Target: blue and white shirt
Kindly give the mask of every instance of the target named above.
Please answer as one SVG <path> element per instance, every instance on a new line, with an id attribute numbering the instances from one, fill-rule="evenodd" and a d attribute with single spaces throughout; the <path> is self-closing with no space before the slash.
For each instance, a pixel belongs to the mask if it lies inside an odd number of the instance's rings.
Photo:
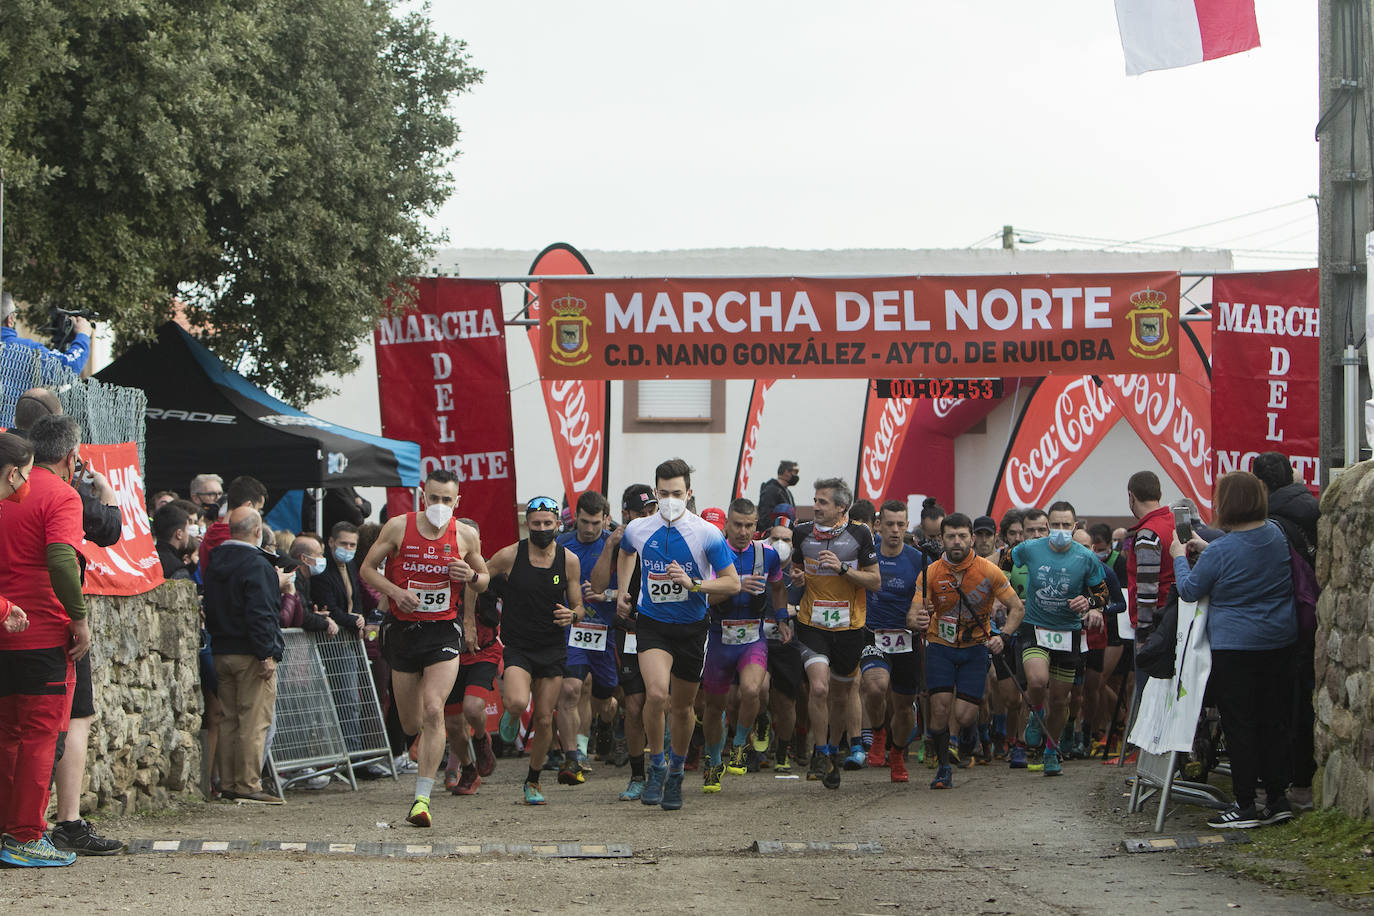
<path id="1" fill-rule="evenodd" d="M 658 621 L 669 623 L 695 623 L 708 615 L 707 597 L 671 580 L 666 571 L 674 561 L 693 579 L 706 579 L 733 566 L 735 557 L 724 536 L 715 526 L 692 513 L 687 512 L 675 522 L 668 523 L 659 515 L 636 519 L 626 525 L 621 548 L 638 554 L 641 559 L 641 588 L 637 607 L 639 613 Z"/>

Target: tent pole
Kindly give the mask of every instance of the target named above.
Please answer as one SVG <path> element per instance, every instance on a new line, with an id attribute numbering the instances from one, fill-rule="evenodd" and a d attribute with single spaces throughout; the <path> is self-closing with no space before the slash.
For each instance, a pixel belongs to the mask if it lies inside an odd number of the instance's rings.
<path id="1" fill-rule="evenodd" d="M 312 489 L 315 497 L 315 512 L 316 534 L 323 538 L 325 535 L 323 528 L 323 497 L 324 489 L 316 487 Z"/>

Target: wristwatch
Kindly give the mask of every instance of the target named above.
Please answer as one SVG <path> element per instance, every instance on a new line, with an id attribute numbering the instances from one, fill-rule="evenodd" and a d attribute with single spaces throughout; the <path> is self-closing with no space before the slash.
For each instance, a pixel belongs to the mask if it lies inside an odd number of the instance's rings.
<path id="1" fill-rule="evenodd" d="M 703 581 L 697 578 L 693 578 L 691 581 L 690 592 L 700 592 L 702 587 Z"/>
<path id="2" fill-rule="evenodd" d="M 853 568 L 851 564 L 847 562 L 842 562 L 840 565 L 838 574 L 842 576 L 844 575 Z"/>

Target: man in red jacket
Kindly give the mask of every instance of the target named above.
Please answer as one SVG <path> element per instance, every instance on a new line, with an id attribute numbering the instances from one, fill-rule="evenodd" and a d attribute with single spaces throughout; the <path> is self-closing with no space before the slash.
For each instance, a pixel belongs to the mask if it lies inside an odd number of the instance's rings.
<path id="1" fill-rule="evenodd" d="M 1137 644 L 1143 643 L 1156 624 L 1158 614 L 1166 603 L 1168 592 L 1174 583 L 1173 566 L 1165 560 L 1174 536 L 1174 517 L 1170 507 L 1161 505 L 1162 491 L 1159 479 L 1152 471 L 1138 471 L 1130 477 L 1128 483 L 1128 501 L 1131 512 L 1139 521 L 1128 531 L 1133 540 L 1127 556 L 1130 619 L 1136 630 Z"/>
<path id="2" fill-rule="evenodd" d="M 230 537 L 228 514 L 239 508 L 248 507 L 260 512 L 265 504 L 267 491 L 264 485 L 255 478 L 246 475 L 234 478 L 225 492 L 227 510 L 225 515 L 212 523 L 201 540 L 199 551 L 199 567 L 203 579 L 211 552 Z"/>

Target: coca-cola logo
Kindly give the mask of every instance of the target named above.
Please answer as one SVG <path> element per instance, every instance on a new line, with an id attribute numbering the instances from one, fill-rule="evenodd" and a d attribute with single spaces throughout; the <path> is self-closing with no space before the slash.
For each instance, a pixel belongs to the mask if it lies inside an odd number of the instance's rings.
<path id="1" fill-rule="evenodd" d="M 1055 400 L 1048 428 L 1031 445 L 1024 457 L 1013 455 L 1008 460 L 1004 481 L 1007 493 L 1014 505 L 1022 507 L 1042 504 L 1061 484 L 1060 474 L 1084 448 L 1100 439 L 1114 421 L 1115 407 L 1111 399 L 1088 377 L 1082 377 L 1069 383 Z"/>
<path id="2" fill-rule="evenodd" d="M 751 408 L 746 431 L 742 444 L 739 473 L 736 485 L 736 494 L 741 495 L 747 494 L 748 490 L 756 448 L 761 416 L 773 381 L 758 381 L 756 404 L 751 402 Z"/>
<path id="3" fill-rule="evenodd" d="M 1213 456 L 1206 425 L 1195 416 L 1179 389 L 1180 376 L 1175 374 L 1110 375 L 1106 381 L 1114 390 L 1118 401 L 1140 436 L 1159 458 L 1161 452 L 1169 461 L 1161 461 L 1167 468 L 1170 464 L 1182 474 L 1190 492 L 1186 494 L 1195 500 L 1200 507 L 1210 509 L 1213 483 Z"/>
<path id="4" fill-rule="evenodd" d="M 589 489 L 600 473 L 602 449 L 602 430 L 591 414 L 586 386 L 579 380 L 546 382 L 551 409 L 557 421 L 557 433 L 562 441 L 559 449 L 561 462 L 570 468 L 572 473 L 570 497 Z"/>
<path id="5" fill-rule="evenodd" d="M 932 409 L 935 416 L 942 419 L 948 417 L 957 406 L 962 403 L 964 399 L 954 398 L 935 398 L 932 404 Z"/>
<path id="6" fill-rule="evenodd" d="M 876 502 L 884 496 L 891 463 L 901 439 L 905 432 L 913 402 L 912 398 L 891 398 L 883 400 L 883 410 L 874 427 L 871 435 L 864 444 L 861 462 L 861 484 L 863 497 Z"/>

